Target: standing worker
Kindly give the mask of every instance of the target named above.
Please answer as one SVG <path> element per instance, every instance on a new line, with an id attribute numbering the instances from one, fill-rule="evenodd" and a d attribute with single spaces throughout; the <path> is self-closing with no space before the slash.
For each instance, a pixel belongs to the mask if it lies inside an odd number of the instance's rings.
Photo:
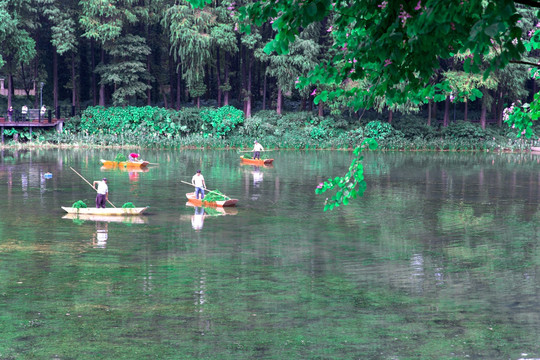
<path id="1" fill-rule="evenodd" d="M 94 181 L 93 184 L 94 188 L 98 185 L 97 189 L 96 204 L 96 208 L 105 208 L 106 201 L 108 200 L 108 190 L 107 179 L 103 177 L 102 181 Z"/>
<path id="2" fill-rule="evenodd" d="M 204 191 L 205 187 L 206 189 L 205 181 L 203 175 L 201 174 L 201 170 L 197 170 L 196 174 L 192 177 L 192 181 L 191 182 L 194 187 L 195 185 L 195 195 L 196 199 L 199 199 L 199 194 L 201 195 L 201 199 L 204 199 L 205 194 Z"/>
<path id="3" fill-rule="evenodd" d="M 23 121 L 27 121 L 28 109 L 29 108 L 25 105 L 23 105 L 21 110 L 22 120 Z"/>
<path id="4" fill-rule="evenodd" d="M 260 152 L 263 151 L 264 151 L 264 149 L 260 143 L 258 143 L 255 139 L 254 143 L 253 154 L 253 159 L 260 159 Z"/>
<path id="5" fill-rule="evenodd" d="M 11 105 L 8 109 L 7 113 L 8 117 L 8 121 L 11 122 L 13 117 L 13 113 L 14 111 L 12 106 Z"/>

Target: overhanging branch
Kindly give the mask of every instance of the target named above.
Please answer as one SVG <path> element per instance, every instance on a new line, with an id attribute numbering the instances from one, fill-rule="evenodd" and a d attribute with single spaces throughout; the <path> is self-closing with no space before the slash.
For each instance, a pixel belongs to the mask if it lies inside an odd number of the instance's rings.
<path id="1" fill-rule="evenodd" d="M 529 65 L 535 67 L 540 67 L 540 64 L 526 61 L 514 60 L 510 60 L 510 63 L 516 64 Z"/>
<path id="2" fill-rule="evenodd" d="M 529 6 L 534 7 L 540 8 L 540 1 L 532 0 L 515 0 L 515 4 L 516 3 Z"/>

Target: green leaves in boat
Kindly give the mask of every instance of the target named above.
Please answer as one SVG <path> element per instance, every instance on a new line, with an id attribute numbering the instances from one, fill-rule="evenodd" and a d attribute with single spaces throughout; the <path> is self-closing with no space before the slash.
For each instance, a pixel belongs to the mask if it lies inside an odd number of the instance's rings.
<path id="1" fill-rule="evenodd" d="M 134 204 L 132 202 L 128 202 L 124 204 L 123 203 L 122 208 L 135 208 Z"/>
<path id="2" fill-rule="evenodd" d="M 78 209 L 83 208 L 87 208 L 87 205 L 81 200 L 79 200 L 74 203 L 73 202 L 72 208 L 76 208 Z"/>
<path id="3" fill-rule="evenodd" d="M 125 155 L 121 153 L 118 153 L 116 156 L 114 161 L 119 162 L 125 162 L 127 159 Z"/>
<path id="4" fill-rule="evenodd" d="M 217 189 L 216 190 L 212 190 L 212 192 L 208 192 L 205 194 L 204 201 L 211 202 L 219 201 L 223 201 L 228 199 L 228 197 L 227 197 Z"/>

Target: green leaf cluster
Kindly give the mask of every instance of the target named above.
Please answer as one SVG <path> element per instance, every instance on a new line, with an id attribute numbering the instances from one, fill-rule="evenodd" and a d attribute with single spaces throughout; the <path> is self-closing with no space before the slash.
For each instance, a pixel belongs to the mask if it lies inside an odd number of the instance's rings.
<path id="1" fill-rule="evenodd" d="M 232 106 L 225 106 L 215 109 L 210 108 L 201 110 L 201 119 L 204 125 L 203 134 L 206 138 L 211 135 L 215 137 L 225 137 L 238 125 L 242 124 L 244 121 L 244 114 L 241 110 L 237 109 Z"/>
<path id="2" fill-rule="evenodd" d="M 87 205 L 81 200 L 80 200 L 76 201 L 76 202 L 72 204 L 72 208 L 76 208 L 78 209 L 83 208 L 87 208 Z"/>
<path id="3" fill-rule="evenodd" d="M 347 205 L 350 200 L 363 195 L 366 189 L 367 185 L 364 179 L 364 170 L 362 162 L 363 158 L 361 154 L 362 150 L 366 148 L 374 150 L 378 147 L 377 142 L 373 139 L 367 138 L 352 152 L 355 156 L 352 161 L 347 173 L 341 177 L 330 178 L 326 181 L 319 184 L 315 190 L 315 194 L 322 194 L 330 190 L 336 190 L 336 192 L 331 198 L 327 198 L 325 202 L 324 211 L 331 210 L 342 205 Z"/>
<path id="4" fill-rule="evenodd" d="M 99 134 L 110 133 L 119 134 L 126 130 L 137 131 L 142 135 L 149 131 L 166 136 L 175 136 L 184 135 L 190 132 L 189 125 L 194 126 L 190 120 L 184 116 L 182 112 L 168 109 L 148 106 L 144 107 L 106 107 L 97 106 L 88 108 L 83 112 L 79 126 L 80 130 L 88 134 Z"/>

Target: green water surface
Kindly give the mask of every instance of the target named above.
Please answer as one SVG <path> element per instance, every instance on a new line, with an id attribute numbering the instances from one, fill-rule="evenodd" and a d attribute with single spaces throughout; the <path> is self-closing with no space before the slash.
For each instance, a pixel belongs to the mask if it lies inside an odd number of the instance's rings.
<path id="1" fill-rule="evenodd" d="M 118 150 L 68 150 L 2 151 L 0 170 L 0 359 L 512 359 L 540 357 L 540 306 L 539 250 L 540 157 L 528 154 L 416 153 L 368 153 L 364 161 L 368 186 L 365 197 L 332 212 L 322 213 L 324 197 L 314 195 L 314 187 L 328 177 L 344 174 L 352 155 L 347 152 L 317 151 L 308 152 L 278 151 L 265 153 L 275 159 L 273 168 L 241 165 L 236 151 L 191 150 L 179 151 L 139 151 L 143 158 L 157 164 L 144 173 L 100 169 L 99 158 L 114 159 Z M 126 202 L 150 207 L 146 216 L 124 221 L 65 219 L 61 208 L 81 199 L 92 207 L 96 193 L 70 169 L 71 166 L 91 182 L 107 176 L 111 200 L 118 208 Z M 200 168 L 209 186 L 239 200 L 237 208 L 225 213 L 186 206 L 185 193 L 193 190 L 180 182 L 189 180 Z"/>

